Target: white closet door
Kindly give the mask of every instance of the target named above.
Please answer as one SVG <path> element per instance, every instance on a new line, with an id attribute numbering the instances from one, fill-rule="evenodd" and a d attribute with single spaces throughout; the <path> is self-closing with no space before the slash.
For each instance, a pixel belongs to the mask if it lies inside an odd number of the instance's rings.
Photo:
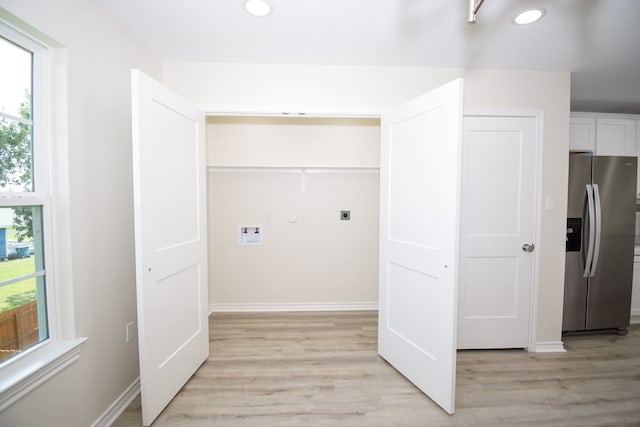
<path id="1" fill-rule="evenodd" d="M 537 154 L 538 150 L 537 119 L 533 117 L 465 117 L 463 130 L 462 195 L 460 294 L 458 328 L 458 349 L 523 348 L 529 345 L 531 293 L 535 252 L 536 216 Z"/>
<path id="2" fill-rule="evenodd" d="M 456 80 L 393 109 L 382 117 L 381 176 L 379 307 L 379 354 L 450 414 L 454 412 L 456 367 L 456 334 L 460 167 L 463 81 Z"/>
<path id="3" fill-rule="evenodd" d="M 136 70 L 132 73 L 133 158 L 137 296 L 140 372 L 143 424 L 148 427 L 208 356 L 208 294 L 207 289 L 204 114 L 156 81 Z"/>

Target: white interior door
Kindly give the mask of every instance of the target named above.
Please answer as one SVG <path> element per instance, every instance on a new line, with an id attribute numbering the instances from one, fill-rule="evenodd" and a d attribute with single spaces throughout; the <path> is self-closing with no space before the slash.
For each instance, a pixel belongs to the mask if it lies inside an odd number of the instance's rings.
<path id="1" fill-rule="evenodd" d="M 463 81 L 455 80 L 394 109 L 382 117 L 381 166 L 380 174 L 381 180 L 379 306 L 378 353 L 451 415 L 454 411 L 456 366 L 456 332 L 459 207 L 460 157 Z"/>
<path id="2" fill-rule="evenodd" d="M 149 426 L 195 371 L 208 356 L 208 294 L 207 289 L 204 114 L 156 81 L 134 69 L 132 76 L 133 158 L 137 299 L 141 393 L 143 424 Z"/>
<path id="3" fill-rule="evenodd" d="M 461 219 L 460 276 L 458 334 L 458 349 L 516 348 L 528 347 L 530 322 L 531 292 L 535 243 L 537 162 L 537 119 L 533 117 L 465 117 L 463 134 Z"/>

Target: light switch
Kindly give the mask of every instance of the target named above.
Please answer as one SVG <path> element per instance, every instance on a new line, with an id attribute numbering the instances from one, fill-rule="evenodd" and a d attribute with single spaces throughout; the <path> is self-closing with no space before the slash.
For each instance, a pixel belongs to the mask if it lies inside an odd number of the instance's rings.
<path id="1" fill-rule="evenodd" d="M 135 321 L 132 321 L 126 324 L 125 338 L 127 343 L 130 342 L 135 339 L 136 335 Z"/>
<path id="2" fill-rule="evenodd" d="M 553 199 L 550 197 L 546 197 L 545 202 L 545 210 L 548 211 L 553 211 L 555 208 Z"/>

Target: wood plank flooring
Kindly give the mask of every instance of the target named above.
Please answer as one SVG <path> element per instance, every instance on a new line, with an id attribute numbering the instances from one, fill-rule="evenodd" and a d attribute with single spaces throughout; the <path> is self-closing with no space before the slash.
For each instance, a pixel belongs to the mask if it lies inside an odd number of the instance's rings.
<path id="1" fill-rule="evenodd" d="M 216 314 L 210 319 L 210 357 L 157 419 L 153 426 L 244 426 L 407 426 L 640 426 L 640 325 L 632 325 L 628 336 L 604 335 L 564 337 L 567 353 L 537 354 L 522 350 L 458 351 L 456 414 L 447 415 L 377 355 L 377 312 L 354 312 L 242 313 Z M 140 401 L 138 397 L 114 423 L 115 427 L 141 426 Z"/>

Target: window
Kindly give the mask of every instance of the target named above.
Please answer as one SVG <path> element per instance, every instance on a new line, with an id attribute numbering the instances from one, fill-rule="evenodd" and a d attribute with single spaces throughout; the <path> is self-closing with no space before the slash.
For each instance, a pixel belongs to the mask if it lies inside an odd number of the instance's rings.
<path id="1" fill-rule="evenodd" d="M 47 299 L 44 243 L 48 237 L 43 235 L 43 222 L 49 215 L 48 196 L 46 162 L 39 158 L 47 153 L 44 146 L 45 141 L 37 131 L 41 128 L 34 125 L 38 118 L 37 109 L 33 101 L 33 91 L 45 89 L 33 79 L 36 46 L 22 46 L 0 36 L 0 62 L 4 65 L 0 69 L 0 363 L 48 338 Z"/>
<path id="2" fill-rule="evenodd" d="M 8 21 L 0 13 L 0 134 L 0 411 L 79 358 L 80 344 L 85 341 L 74 336 L 69 238 L 60 237 L 69 233 L 66 149 L 66 88 L 58 73 L 65 71 L 66 54 L 44 35 L 37 33 L 38 38 L 47 42 L 47 46 L 16 29 L 21 27 L 34 32 L 29 26 L 13 17 Z M 56 112 L 51 111 L 52 98 L 55 98 Z M 48 87 L 48 82 L 54 82 L 53 87 Z"/>

